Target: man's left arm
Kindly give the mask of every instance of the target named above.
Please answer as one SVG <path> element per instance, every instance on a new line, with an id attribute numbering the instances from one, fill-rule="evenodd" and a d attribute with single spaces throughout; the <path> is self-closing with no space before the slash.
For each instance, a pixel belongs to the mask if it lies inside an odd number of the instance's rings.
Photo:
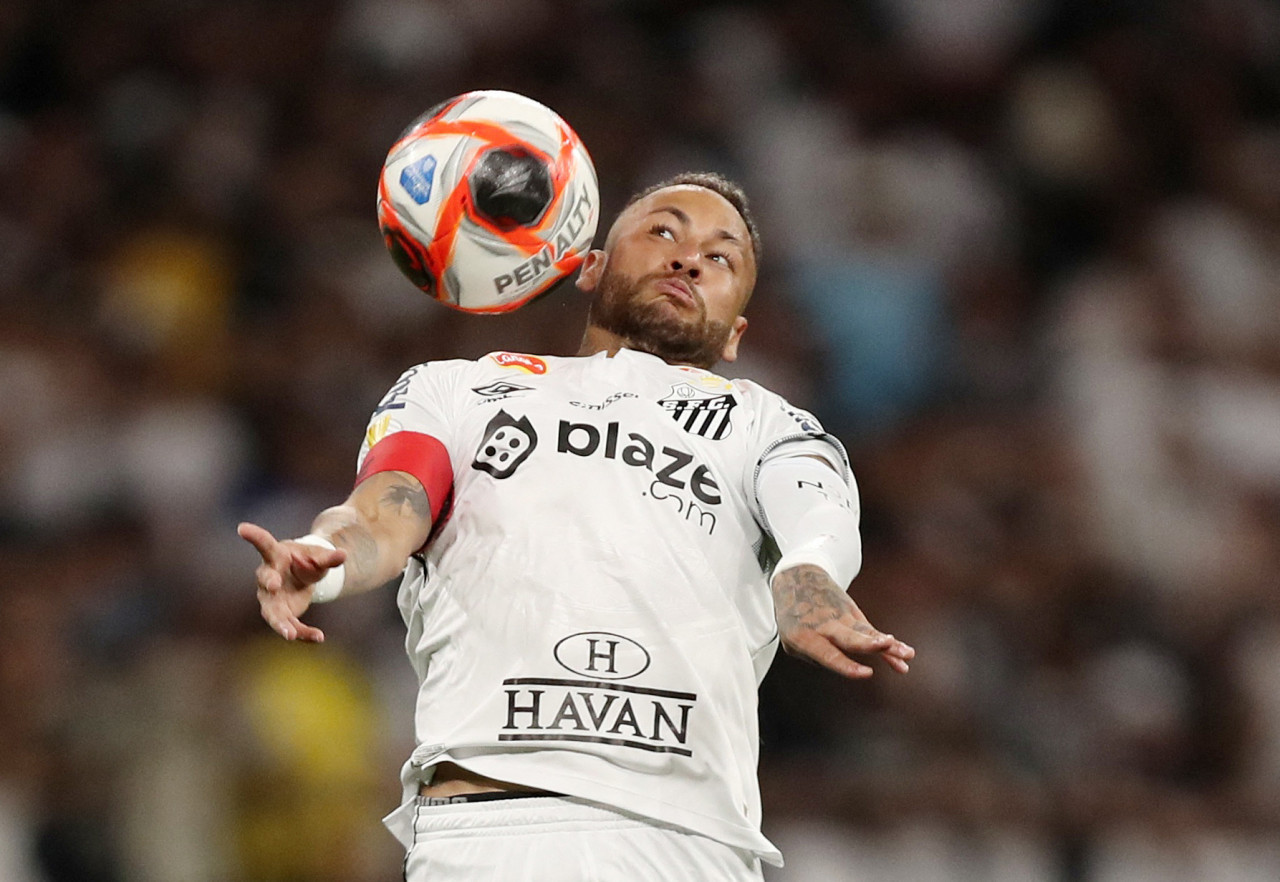
<path id="1" fill-rule="evenodd" d="M 806 449 L 807 443 L 788 454 L 772 457 L 762 462 L 756 485 L 756 497 L 767 526 L 782 554 L 771 583 L 781 643 L 788 653 L 811 661 L 852 679 L 872 676 L 873 668 L 854 659 L 858 656 L 879 655 L 894 669 L 905 674 L 915 653 L 911 646 L 875 628 L 844 589 L 860 569 L 859 509 L 856 493 L 828 458 Z"/>

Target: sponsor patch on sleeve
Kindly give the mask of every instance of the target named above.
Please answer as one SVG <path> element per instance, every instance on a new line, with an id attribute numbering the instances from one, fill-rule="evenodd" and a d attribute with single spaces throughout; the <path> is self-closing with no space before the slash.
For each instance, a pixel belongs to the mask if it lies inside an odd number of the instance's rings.
<path id="1" fill-rule="evenodd" d="M 548 370 L 548 364 L 544 359 L 527 354 L 507 352 L 492 352 L 488 357 L 500 366 L 518 369 L 530 374 L 541 375 L 546 374 Z"/>

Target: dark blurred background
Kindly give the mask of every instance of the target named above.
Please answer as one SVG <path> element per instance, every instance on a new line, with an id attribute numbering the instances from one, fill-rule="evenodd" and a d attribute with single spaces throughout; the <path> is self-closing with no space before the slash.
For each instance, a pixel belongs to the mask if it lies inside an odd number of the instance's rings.
<path id="1" fill-rule="evenodd" d="M 743 358 L 725 373 L 753 377 L 816 413 L 847 442 L 862 490 L 866 564 L 852 591 L 874 622 L 919 648 L 911 674 L 852 684 L 781 657 L 761 691 L 766 827 L 790 860 L 771 880 L 1278 880 L 1280 871 L 1280 7 L 1269 0 L 891 0 L 724 3 L 624 0 L 39 0 L 4 0 L 0 23 L 0 882 L 371 882 L 399 878 L 400 850 L 377 820 L 399 800 L 396 771 L 411 746 L 411 679 L 391 590 L 315 611 L 330 640 L 321 648 L 284 645 L 259 620 L 250 582 L 255 556 L 233 533 L 242 518 L 292 536 L 348 491 L 367 414 L 402 370 L 420 361 L 506 349 L 572 354 L 584 305 L 569 286 L 508 318 L 463 317 L 426 300 L 396 273 L 373 219 L 376 175 L 393 137 L 426 107 L 470 88 L 512 88 L 553 106 L 580 132 L 600 171 L 606 223 L 630 192 L 680 169 L 717 169 L 741 180 L 752 195 L 767 247 Z"/>

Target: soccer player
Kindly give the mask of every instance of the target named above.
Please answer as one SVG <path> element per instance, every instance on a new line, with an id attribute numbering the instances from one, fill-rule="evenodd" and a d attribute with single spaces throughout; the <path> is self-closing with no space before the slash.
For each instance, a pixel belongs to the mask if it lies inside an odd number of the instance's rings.
<path id="1" fill-rule="evenodd" d="M 575 358 L 496 352 L 474 361 L 429 362 L 409 369 L 376 407 L 361 451 L 355 488 L 345 503 L 319 513 L 308 536 L 281 542 L 256 524 L 238 528 L 263 557 L 256 574 L 262 616 L 286 640 L 321 641 L 324 634 L 300 619 L 310 604 L 377 588 L 403 572 L 398 598 L 418 683 L 414 752 L 403 768 L 404 802 L 385 822 L 407 847 L 407 880 L 590 880 L 760 880 L 762 860 L 780 864 L 780 853 L 760 832 L 756 690 L 778 646 L 855 680 L 872 675 L 871 656 L 904 673 L 915 650 L 874 628 L 844 590 L 861 564 L 856 491 L 843 448 L 812 416 L 750 381 L 722 379 L 711 368 L 735 357 L 748 321 L 741 315 L 755 282 L 760 239 L 740 188 L 715 174 L 686 174 L 644 191 L 624 207 L 601 249 L 588 253 L 576 284 L 593 299 L 580 352 Z"/>

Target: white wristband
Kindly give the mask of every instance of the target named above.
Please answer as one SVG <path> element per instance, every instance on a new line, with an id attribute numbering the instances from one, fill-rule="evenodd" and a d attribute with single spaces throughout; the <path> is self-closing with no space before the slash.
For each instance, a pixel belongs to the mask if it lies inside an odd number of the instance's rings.
<path id="1" fill-rule="evenodd" d="M 328 569 L 320 580 L 312 585 L 311 603 L 325 603 L 333 600 L 341 594 L 345 581 L 345 564 L 339 564 Z M 331 550 L 336 550 L 336 546 L 327 538 L 314 534 L 308 534 L 293 540 L 297 543 L 321 547 Z"/>

